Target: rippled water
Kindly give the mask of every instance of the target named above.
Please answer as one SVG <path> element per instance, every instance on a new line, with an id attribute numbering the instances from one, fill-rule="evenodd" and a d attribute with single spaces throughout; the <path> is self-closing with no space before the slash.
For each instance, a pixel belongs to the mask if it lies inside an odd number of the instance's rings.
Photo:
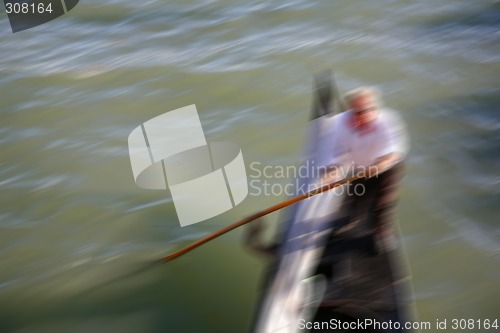
<path id="1" fill-rule="evenodd" d="M 212 220 L 180 229 L 169 193 L 138 189 L 133 182 L 127 147 L 128 133 L 144 121 L 170 110 L 196 103 L 208 140 L 233 141 L 241 146 L 247 166 L 254 160 L 269 165 L 295 164 L 301 148 L 311 100 L 312 73 L 328 68 L 334 69 L 341 91 L 363 84 L 374 84 L 383 89 L 387 105 L 399 109 L 409 128 L 412 147 L 399 210 L 400 224 L 412 273 L 419 320 L 470 318 L 482 319 L 498 317 L 500 234 L 498 225 L 500 129 L 499 115 L 500 8 L 498 2 L 457 0 L 419 1 L 220 1 L 82 1 L 70 13 L 47 24 L 12 35 L 5 15 L 0 16 L 1 73 L 0 126 L 0 332 L 244 332 L 249 322 L 262 263 L 240 248 L 240 230 L 229 234 L 175 262 L 161 266 L 146 264 L 174 249 L 283 198 L 249 196 L 242 205 Z"/>

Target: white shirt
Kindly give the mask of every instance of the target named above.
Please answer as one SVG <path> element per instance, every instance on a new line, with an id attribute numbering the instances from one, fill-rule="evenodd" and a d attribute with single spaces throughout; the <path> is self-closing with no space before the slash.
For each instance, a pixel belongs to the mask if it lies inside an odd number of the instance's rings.
<path id="1" fill-rule="evenodd" d="M 405 157 L 408 151 L 408 141 L 405 127 L 399 116 L 395 111 L 384 108 L 380 110 L 376 119 L 368 131 L 362 132 L 354 128 L 351 124 L 352 114 L 351 110 L 344 112 L 332 117 L 326 117 L 322 123 L 321 127 L 320 154 L 320 164 L 325 165 L 351 165 L 355 167 L 367 167 L 375 163 L 378 158 L 391 153 L 397 153 Z"/>

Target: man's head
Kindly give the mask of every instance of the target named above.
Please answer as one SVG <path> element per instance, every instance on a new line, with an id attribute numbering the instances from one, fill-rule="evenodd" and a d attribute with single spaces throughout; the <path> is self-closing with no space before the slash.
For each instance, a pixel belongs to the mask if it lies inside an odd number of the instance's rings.
<path id="1" fill-rule="evenodd" d="M 380 93 L 377 88 L 369 87 L 363 87 L 352 90 L 345 94 L 345 98 L 347 103 L 349 107 L 353 112 L 354 122 L 355 126 L 359 128 L 365 128 L 369 126 L 376 120 L 378 113 L 379 105 Z"/>

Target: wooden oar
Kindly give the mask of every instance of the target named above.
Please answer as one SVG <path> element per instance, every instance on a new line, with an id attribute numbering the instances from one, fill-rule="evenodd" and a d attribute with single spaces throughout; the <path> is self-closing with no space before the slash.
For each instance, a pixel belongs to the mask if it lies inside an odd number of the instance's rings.
<path id="1" fill-rule="evenodd" d="M 235 223 L 221 229 L 211 234 L 206 236 L 191 244 L 164 257 L 159 260 L 159 262 L 169 262 L 187 253 L 205 243 L 226 233 L 239 227 L 271 213 L 313 196 L 362 178 L 365 176 L 364 173 L 360 173 L 355 176 L 327 184 L 321 187 L 304 194 L 294 197 L 251 215 Z"/>

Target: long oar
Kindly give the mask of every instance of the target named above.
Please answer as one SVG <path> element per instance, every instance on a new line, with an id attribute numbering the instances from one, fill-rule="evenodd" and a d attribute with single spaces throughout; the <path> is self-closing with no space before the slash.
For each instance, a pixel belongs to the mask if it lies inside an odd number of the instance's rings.
<path id="1" fill-rule="evenodd" d="M 205 243 L 228 232 L 248 223 L 278 210 L 321 193 L 354 181 L 364 177 L 365 173 L 360 173 L 355 176 L 327 184 L 321 187 L 299 196 L 294 197 L 251 215 L 239 221 L 202 238 L 195 242 L 160 259 L 159 262 L 168 262 L 181 256 L 187 253 Z"/>

